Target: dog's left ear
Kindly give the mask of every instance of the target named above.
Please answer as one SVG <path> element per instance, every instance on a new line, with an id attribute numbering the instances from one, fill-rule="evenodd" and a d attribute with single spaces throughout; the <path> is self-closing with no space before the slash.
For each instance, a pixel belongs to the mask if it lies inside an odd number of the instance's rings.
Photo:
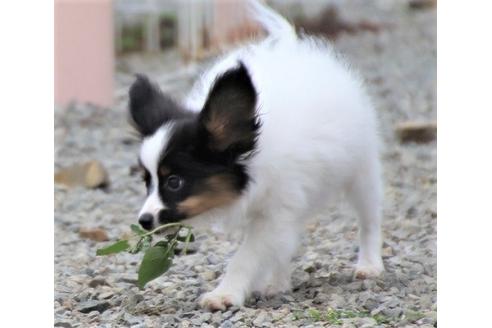
<path id="1" fill-rule="evenodd" d="M 169 121 L 192 116 L 192 113 L 181 107 L 170 97 L 162 93 L 158 86 L 153 83 L 144 75 L 137 75 L 137 78 L 131 87 L 129 93 L 129 104 L 130 124 L 134 126 L 139 133 L 144 137 L 151 135 L 161 126 Z"/>
<path id="2" fill-rule="evenodd" d="M 226 72 L 216 80 L 209 94 L 206 102 L 200 116 L 200 122 L 207 132 L 208 136 L 208 147 L 213 151 L 217 151 L 221 152 L 229 149 L 233 149 L 240 153 L 244 153 L 253 149 L 260 125 L 256 114 L 257 94 L 248 72 L 243 63 L 239 63 L 239 66 Z"/>

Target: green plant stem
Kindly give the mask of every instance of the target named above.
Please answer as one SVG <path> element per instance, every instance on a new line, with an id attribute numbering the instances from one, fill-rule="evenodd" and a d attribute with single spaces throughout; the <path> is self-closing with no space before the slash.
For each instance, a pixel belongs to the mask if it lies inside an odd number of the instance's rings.
<path id="1" fill-rule="evenodd" d="M 183 251 L 183 255 L 186 255 L 187 253 L 188 245 L 190 241 L 192 233 L 190 228 L 188 227 L 187 226 L 188 232 L 188 233 L 185 240 L 185 245 Z"/>
<path id="2" fill-rule="evenodd" d="M 161 230 L 164 230 L 171 227 L 178 226 L 179 226 L 178 232 L 182 227 L 185 227 L 189 229 L 191 229 L 191 227 L 187 225 L 183 225 L 182 223 L 177 222 L 175 223 L 171 223 L 163 225 L 160 226 L 145 234 L 140 237 L 144 237 L 152 235 Z"/>
<path id="3" fill-rule="evenodd" d="M 173 239 L 170 245 L 169 250 L 171 250 L 171 253 L 178 242 L 175 238 L 174 241 Z"/>

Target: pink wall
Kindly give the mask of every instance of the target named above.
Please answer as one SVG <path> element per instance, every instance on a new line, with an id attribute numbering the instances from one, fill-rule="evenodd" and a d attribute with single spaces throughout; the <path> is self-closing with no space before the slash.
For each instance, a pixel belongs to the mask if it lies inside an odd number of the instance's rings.
<path id="1" fill-rule="evenodd" d="M 73 100 L 91 103 L 106 107 L 112 106 L 113 101 L 113 72 L 114 68 L 113 41 L 113 9 L 111 0 L 55 0 L 55 104 L 63 106 Z"/>

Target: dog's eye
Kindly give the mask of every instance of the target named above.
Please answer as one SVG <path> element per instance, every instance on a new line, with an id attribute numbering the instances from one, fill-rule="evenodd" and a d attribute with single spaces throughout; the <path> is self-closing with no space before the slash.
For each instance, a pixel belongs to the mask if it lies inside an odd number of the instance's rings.
<path id="1" fill-rule="evenodd" d="M 183 179 L 180 177 L 176 175 L 170 175 L 167 179 L 165 185 L 167 189 L 174 192 L 180 190 L 183 185 Z"/>

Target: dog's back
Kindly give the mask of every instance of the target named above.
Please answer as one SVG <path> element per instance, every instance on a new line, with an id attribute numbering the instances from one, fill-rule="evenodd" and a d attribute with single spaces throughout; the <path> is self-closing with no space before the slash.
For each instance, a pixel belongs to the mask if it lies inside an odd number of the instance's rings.
<path id="1" fill-rule="evenodd" d="M 313 211 L 325 206 L 328 201 L 349 188 L 358 172 L 370 170 L 379 176 L 377 123 L 376 116 L 360 79 L 326 41 L 308 36 L 297 36 L 293 27 L 283 18 L 269 9 L 253 1 L 254 16 L 269 34 L 265 40 L 244 46 L 221 58 L 200 78 L 186 101 L 187 108 L 201 110 L 207 95 L 216 78 L 241 62 L 246 66 L 258 92 L 258 110 L 262 125 L 256 153 L 249 166 L 254 182 L 246 198 L 256 206 L 266 199 L 272 203 L 272 196 L 265 197 L 273 192 L 284 201 Z M 375 168 L 368 169 L 369 165 Z"/>

